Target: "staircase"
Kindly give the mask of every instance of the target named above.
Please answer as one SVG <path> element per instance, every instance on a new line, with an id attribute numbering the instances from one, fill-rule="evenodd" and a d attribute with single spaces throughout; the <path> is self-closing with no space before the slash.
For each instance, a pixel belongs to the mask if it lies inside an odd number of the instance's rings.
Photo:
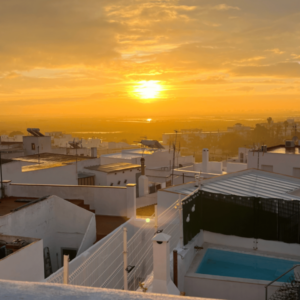
<path id="1" fill-rule="evenodd" d="M 86 204 L 84 204 L 84 200 L 66 200 L 69 201 L 71 203 L 72 203 L 80 207 L 89 211 L 93 213 L 95 213 L 95 210 L 90 209 L 90 206 Z"/>

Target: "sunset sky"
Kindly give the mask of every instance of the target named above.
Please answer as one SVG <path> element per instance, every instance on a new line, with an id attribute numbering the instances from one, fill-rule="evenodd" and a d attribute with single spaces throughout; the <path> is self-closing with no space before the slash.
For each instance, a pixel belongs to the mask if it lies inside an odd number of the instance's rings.
<path id="1" fill-rule="evenodd" d="M 246 113 L 267 111 L 276 112 L 300 109 L 300 0 L 294 0 L 157 0 L 0 0 L 0 115 L 17 115 L 34 114 L 45 115 L 116 116 L 120 115 L 133 116 L 141 115 L 151 117 L 157 115 Z"/>

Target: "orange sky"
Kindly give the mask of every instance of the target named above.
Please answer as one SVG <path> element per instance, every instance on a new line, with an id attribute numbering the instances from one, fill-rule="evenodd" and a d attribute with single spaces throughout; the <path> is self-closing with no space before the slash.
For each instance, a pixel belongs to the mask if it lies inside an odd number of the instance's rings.
<path id="1" fill-rule="evenodd" d="M 120 115 L 133 116 L 141 115 L 146 116 L 213 113 L 218 114 L 235 113 L 276 112 L 287 111 L 299 106 L 300 92 L 300 0 L 230 0 L 226 1 L 206 0 L 55 0 L 48 1 L 34 0 L 0 0 L 0 115 L 18 115 L 33 114 L 46 115 L 116 116 Z"/>

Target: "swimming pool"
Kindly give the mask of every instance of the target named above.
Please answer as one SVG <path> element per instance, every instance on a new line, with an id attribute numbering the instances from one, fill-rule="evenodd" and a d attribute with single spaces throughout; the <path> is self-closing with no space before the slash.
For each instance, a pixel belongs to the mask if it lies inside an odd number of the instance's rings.
<path id="1" fill-rule="evenodd" d="M 300 264 L 300 261 L 293 261 L 269 257 L 247 254 L 238 252 L 234 252 L 208 248 L 200 264 L 197 269 L 196 273 L 202 274 L 222 276 L 251 279 L 272 281 L 292 267 L 296 264 Z M 292 270 L 278 281 L 283 282 L 288 281 L 289 277 L 294 274 Z"/>

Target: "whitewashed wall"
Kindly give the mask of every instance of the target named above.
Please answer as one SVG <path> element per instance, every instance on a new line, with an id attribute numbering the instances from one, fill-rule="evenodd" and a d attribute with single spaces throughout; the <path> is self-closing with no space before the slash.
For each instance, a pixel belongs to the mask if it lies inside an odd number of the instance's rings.
<path id="1" fill-rule="evenodd" d="M 0 279 L 4 280 L 27 281 L 42 281 L 44 278 L 44 269 L 43 246 L 43 240 L 36 240 L 12 254 L 0 260 Z M 19 236 L 14 238 L 20 238 Z"/>
<path id="2" fill-rule="evenodd" d="M 48 195 L 56 195 L 64 199 L 73 199 L 84 200 L 84 203 L 90 206 L 90 209 L 94 209 L 98 215 L 127 216 L 127 211 L 128 201 L 135 201 L 135 195 L 131 195 L 129 190 L 134 187 L 129 187 L 91 186 L 66 185 L 26 184 L 17 184 L 11 183 L 8 187 L 7 194 L 11 196 L 20 197 L 34 197 L 39 198 Z"/>
<path id="3" fill-rule="evenodd" d="M 76 162 L 62 166 L 30 171 L 23 172 L 22 169 L 23 166 L 34 165 L 35 163 L 30 162 L 18 161 L 7 163 L 3 165 L 3 179 L 10 180 L 15 183 L 25 183 L 48 184 L 56 184 L 77 185 L 78 183 L 77 173 L 79 172 L 86 172 L 85 167 L 94 166 L 99 164 L 99 158 L 95 158 L 79 161 L 77 163 L 77 172 L 76 174 Z"/>
<path id="4" fill-rule="evenodd" d="M 77 256 L 79 255 L 88 249 L 95 241 L 97 237 L 96 226 L 96 220 L 94 216 L 92 216 L 84 236 L 79 247 L 77 254 Z"/>
<path id="5" fill-rule="evenodd" d="M 232 173 L 244 170 L 248 169 L 247 168 L 247 164 L 245 163 L 233 163 L 227 162 L 227 173 Z"/>
<path id="6" fill-rule="evenodd" d="M 51 137 L 46 136 L 40 137 L 28 136 L 24 136 L 23 139 L 23 146 L 25 153 L 25 155 L 32 155 L 40 153 L 50 153 L 51 151 Z M 32 147 L 32 144 L 35 144 L 35 148 L 33 151 Z M 39 150 L 38 148 L 39 146 Z"/>
<path id="7" fill-rule="evenodd" d="M 255 152 L 249 152 L 248 157 L 248 168 L 257 168 L 262 169 L 262 165 L 268 165 L 273 166 L 273 172 L 286 175 L 293 176 L 293 168 L 300 168 L 300 155 L 298 154 L 283 154 Z M 259 163 L 259 168 L 258 165 L 258 161 Z M 258 160 L 258 156 L 259 154 L 259 158 Z"/>
<path id="8" fill-rule="evenodd" d="M 52 265 L 54 272 L 61 265 L 61 248 L 79 248 L 82 240 L 87 230 L 90 219 L 94 214 L 56 196 L 50 196 L 49 198 L 35 204 L 6 215 L 0 217 L 0 234 L 38 238 L 43 240 L 43 247 L 49 247 Z M 96 228 L 90 228 L 90 230 L 95 232 L 95 240 L 96 238 Z"/>
<path id="9" fill-rule="evenodd" d="M 136 183 L 136 174 L 141 172 L 136 169 L 120 171 L 112 173 L 101 172 L 95 170 L 85 169 L 84 172 L 89 173 L 95 175 L 95 185 L 106 186 L 110 186 L 112 182 L 114 186 L 126 186 L 126 184 L 131 183 Z M 118 185 L 118 181 L 121 181 L 119 185 Z M 123 181 L 127 180 L 127 182 L 126 183 Z"/>

